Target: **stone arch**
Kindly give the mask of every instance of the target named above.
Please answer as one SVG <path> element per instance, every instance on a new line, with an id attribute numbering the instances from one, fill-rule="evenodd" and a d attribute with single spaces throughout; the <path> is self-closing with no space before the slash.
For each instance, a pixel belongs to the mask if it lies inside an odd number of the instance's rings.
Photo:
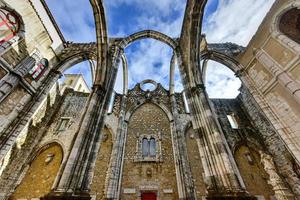
<path id="1" fill-rule="evenodd" d="M 180 66 L 180 70 L 185 70 L 187 74 L 183 82 L 188 85 L 192 88 L 201 83 L 201 78 L 198 69 L 200 69 L 200 46 L 202 38 L 203 38 L 202 33 L 202 24 L 204 12 L 205 7 L 208 1 L 206 0 L 200 1 L 202 2 L 192 1 L 187 4 L 184 17 L 186 22 L 183 26 L 183 30 L 181 34 L 181 38 L 179 42 L 183 52 L 184 52 L 184 62 L 182 66 Z"/>
<path id="2" fill-rule="evenodd" d="M 142 106 L 147 103 L 149 103 L 153 104 L 157 106 L 164 111 L 170 122 L 173 121 L 173 116 L 171 112 L 163 103 L 159 102 L 150 101 L 146 100 L 144 100 L 140 102 L 141 103 L 137 105 L 132 107 L 126 112 L 125 117 L 125 121 L 129 121 L 132 115 L 136 110 Z"/>
<path id="3" fill-rule="evenodd" d="M 274 194 L 271 184 L 270 186 L 267 181 L 268 175 L 265 171 L 262 164 L 261 165 L 260 155 L 258 151 L 252 147 L 249 146 L 244 144 L 239 144 L 241 145 L 236 146 L 234 153 L 234 158 L 236 162 L 241 175 L 246 186 L 246 190 L 250 193 L 250 195 L 256 196 L 259 195 L 263 195 L 266 200 L 271 199 L 271 198 Z"/>
<path id="4" fill-rule="evenodd" d="M 298 54 L 300 54 L 300 44 L 295 41 L 289 37 L 280 30 L 280 22 L 283 16 L 291 10 L 296 9 L 300 10 L 300 2 L 298 1 L 293 1 L 289 3 L 284 5 L 274 16 L 273 21 L 270 27 L 270 32 L 274 38 L 278 40 L 279 42 L 293 51 Z"/>
<path id="5" fill-rule="evenodd" d="M 95 75 L 95 83 L 98 84 L 103 85 L 105 81 L 107 60 L 106 55 L 107 57 L 108 49 L 108 33 L 106 21 L 104 5 L 103 6 L 103 1 L 99 0 L 90 0 L 91 5 L 94 13 L 95 25 L 96 29 L 97 49 L 97 65 Z"/>
<path id="6" fill-rule="evenodd" d="M 113 49 L 113 55 L 111 59 L 111 71 L 107 70 L 106 75 L 107 75 L 106 82 L 106 88 L 109 90 L 113 88 L 115 76 L 116 76 L 116 72 L 118 68 L 119 60 L 124 53 L 124 49 L 129 45 L 134 42 L 139 40 L 148 38 L 157 40 L 167 45 L 171 48 L 173 49 L 174 53 L 176 56 L 178 65 L 180 66 L 182 65 L 182 54 L 180 48 L 178 44 L 175 40 L 164 34 L 157 31 L 151 30 L 145 30 L 133 34 L 127 37 L 116 43 Z M 181 73 L 181 77 L 185 78 L 185 74 L 182 70 Z M 128 77 L 128 71 L 126 71 L 126 73 L 125 77 Z M 109 76 L 109 72 L 112 72 L 112 76 Z"/>
<path id="7" fill-rule="evenodd" d="M 62 154 L 63 159 L 65 155 L 64 152 L 66 152 L 66 150 L 64 146 L 60 141 L 56 140 L 52 140 L 50 141 L 49 141 L 39 146 L 39 148 L 38 148 L 33 152 L 31 157 L 29 158 L 28 162 L 29 166 L 36 158 L 39 154 L 48 148 L 54 146 L 59 146 L 61 148 Z"/>
<path id="8" fill-rule="evenodd" d="M 65 48 L 59 56 L 60 60 L 60 61 L 56 67 L 56 70 L 62 73 L 69 68 L 81 62 L 88 60 L 96 60 L 96 44 L 94 43 L 79 44 L 75 43 L 65 43 L 66 47 Z M 96 72 L 91 72 L 94 73 Z"/>
<path id="9" fill-rule="evenodd" d="M 63 150 L 60 144 L 55 142 L 45 145 L 39 149 L 37 151 L 30 160 L 28 168 L 24 177 L 20 184 L 16 188 L 14 192 L 11 197 L 12 200 L 21 198 L 26 199 L 39 198 L 49 193 L 53 185 L 63 159 Z"/>
<path id="10" fill-rule="evenodd" d="M 120 41 L 118 45 L 120 49 L 125 49 L 127 46 L 135 41 L 147 38 L 151 38 L 162 42 L 166 44 L 172 48 L 174 50 L 176 49 L 178 45 L 177 42 L 168 36 L 160 32 L 152 30 L 145 30 L 143 31 L 137 32 L 127 37 Z"/>
<path id="11" fill-rule="evenodd" d="M 113 124 L 109 124 L 109 122 L 106 122 L 103 129 L 105 128 L 112 134 L 113 138 L 113 140 L 116 136 L 116 134 L 112 126 L 113 126 Z"/>
<path id="12" fill-rule="evenodd" d="M 238 74 L 242 68 L 242 66 L 233 58 L 229 56 L 219 52 L 213 51 L 207 51 L 201 55 L 201 59 L 203 59 L 205 63 L 209 60 L 211 60 L 220 63 L 224 65 L 234 72 L 234 73 L 238 75 Z M 203 83 L 206 78 L 206 74 L 207 66 L 208 65 L 204 64 L 202 68 L 202 77 Z"/>
<path id="13" fill-rule="evenodd" d="M 18 21 L 19 23 L 19 27 L 16 35 L 7 41 L 0 45 L 0 55 L 2 55 L 5 51 L 7 49 L 12 46 L 12 45 L 20 40 L 25 37 L 25 27 L 24 22 L 20 14 L 15 10 L 7 5 L 0 7 L 0 9 L 7 10 L 5 11 L 11 12 Z"/>

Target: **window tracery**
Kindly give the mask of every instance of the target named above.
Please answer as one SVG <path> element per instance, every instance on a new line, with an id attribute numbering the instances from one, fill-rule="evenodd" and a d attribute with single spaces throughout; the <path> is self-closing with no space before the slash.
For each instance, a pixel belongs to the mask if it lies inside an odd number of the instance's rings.
<path id="1" fill-rule="evenodd" d="M 157 135 L 144 135 L 144 134 L 137 137 L 138 138 L 137 143 L 137 148 L 135 160 L 137 162 L 145 161 L 146 162 L 158 162 L 162 161 L 161 150 L 161 138 L 160 133 Z"/>
<path id="2" fill-rule="evenodd" d="M 16 15 L 16 14 L 3 8 L 0 8 L 0 45 L 2 45 L 10 40 L 15 36 L 18 34 L 20 27 L 20 21 Z"/>
<path id="3" fill-rule="evenodd" d="M 40 79 L 40 78 L 44 73 L 47 69 L 49 64 L 48 65 L 48 60 L 44 58 L 40 60 L 29 72 L 29 73 L 32 78 L 32 79 L 36 81 Z"/>

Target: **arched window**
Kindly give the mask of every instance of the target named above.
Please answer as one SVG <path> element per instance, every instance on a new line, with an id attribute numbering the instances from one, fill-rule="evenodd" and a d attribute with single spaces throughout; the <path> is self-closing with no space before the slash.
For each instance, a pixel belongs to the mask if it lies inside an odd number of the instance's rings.
<path id="1" fill-rule="evenodd" d="M 154 138 L 151 138 L 150 141 L 149 155 L 152 157 L 155 157 L 156 155 L 156 142 Z"/>
<path id="2" fill-rule="evenodd" d="M 296 42 L 300 44 L 300 9 L 298 8 L 295 8 L 291 9 L 282 15 L 279 22 L 279 30 L 288 37 Z"/>
<path id="3" fill-rule="evenodd" d="M 156 155 L 156 143 L 155 138 L 150 138 L 150 140 L 146 138 L 143 138 L 142 143 L 142 153 L 143 157 L 155 157 Z"/>
<path id="4" fill-rule="evenodd" d="M 142 142 L 142 153 L 144 157 L 147 157 L 149 154 L 149 143 L 147 138 L 144 138 Z"/>
<path id="5" fill-rule="evenodd" d="M 29 72 L 30 76 L 31 74 L 32 79 L 34 79 L 36 81 L 41 77 L 46 70 L 49 64 L 47 59 L 44 58 L 40 60 Z"/>
<path id="6" fill-rule="evenodd" d="M 6 42 L 10 40 L 15 36 L 18 34 L 20 27 L 20 21 L 16 15 L 16 14 L 3 8 L 0 8 L 0 45 L 2 45 Z"/>

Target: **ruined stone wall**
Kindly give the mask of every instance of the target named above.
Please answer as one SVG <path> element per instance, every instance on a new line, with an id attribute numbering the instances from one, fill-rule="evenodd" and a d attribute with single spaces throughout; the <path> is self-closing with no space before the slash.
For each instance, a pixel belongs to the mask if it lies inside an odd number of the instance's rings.
<path id="1" fill-rule="evenodd" d="M 267 182 L 268 178 L 268 174 L 265 172 L 263 167 L 261 163 L 260 156 L 257 151 L 261 150 L 265 152 L 265 147 L 264 143 L 263 138 L 258 128 L 254 126 L 246 111 L 243 109 L 243 105 L 239 99 L 212 99 L 213 104 L 215 112 L 219 121 L 224 134 L 233 154 L 241 175 L 246 186 L 247 191 L 252 195 L 257 196 L 263 196 L 267 199 L 274 195 L 272 188 Z M 228 115 L 234 116 L 238 124 L 238 128 L 232 128 L 228 119 L 227 116 Z M 251 157 L 252 161 L 249 160 Z"/>
<path id="2" fill-rule="evenodd" d="M 17 126 L 19 121 L 25 119 L 17 118 L 20 114 L 25 114 L 24 110 L 29 103 L 32 97 L 45 79 L 45 77 L 49 75 L 50 70 L 57 62 L 56 54 L 61 50 L 52 44 L 56 41 L 49 31 L 49 23 L 44 22 L 45 16 L 41 8 L 37 6 L 37 2 L 12 0 L 5 0 L 0 3 L 1 8 L 7 6 L 7 7 L 17 13 L 20 18 L 21 28 L 17 38 L 9 41 L 10 45 L 5 45 L 5 49 L 3 51 L 3 45 L 1 46 L 0 55 L 0 85 L 3 86 L 4 80 L 11 86 L 11 80 L 14 85 L 16 81 L 17 86 L 11 91 L 4 91 L 5 95 L 7 95 L 4 100 L 0 102 L 0 106 L 6 109 L 1 109 L 0 116 L 0 134 L 7 140 L 8 138 L 11 142 L 9 144 L 5 143 L 5 148 L 1 147 L 0 160 L 3 158 L 12 147 L 13 142 L 21 131 L 17 131 L 18 133 L 13 134 L 8 133 Z M 32 55 L 35 51 L 40 58 L 45 58 L 49 60 L 49 67 L 41 77 L 39 80 L 35 81 L 27 74 L 23 77 L 18 77 L 15 79 L 17 75 L 13 72 L 18 64 L 25 59 Z M 28 127 L 30 116 L 21 126 Z M 33 114 L 36 111 L 32 111 L 29 115 Z M 40 101 L 36 104 L 43 103 L 43 101 Z M 59 41 L 62 45 L 62 40 Z M 54 26 L 51 23 L 50 26 Z"/>
<path id="3" fill-rule="evenodd" d="M 63 146 L 64 150 L 68 151 L 71 147 L 72 142 L 80 126 L 80 122 L 88 99 L 89 94 L 86 93 L 76 92 L 71 89 L 66 89 L 63 95 L 63 99 L 60 105 L 58 110 L 56 111 L 55 115 L 52 116 L 51 123 L 49 127 L 45 136 L 41 142 L 40 146 L 48 143 L 52 141 L 57 141 L 64 145 Z M 60 126 L 63 120 L 67 120 L 65 130 L 60 129 Z"/>
<path id="4" fill-rule="evenodd" d="M 248 45 L 244 53 L 240 56 L 238 60 L 243 67 L 243 72 L 244 80 L 249 79 L 247 85 L 251 87 L 251 93 L 255 93 L 260 99 L 258 103 L 267 117 L 273 125 L 297 160 L 300 161 L 300 120 L 300 92 L 300 81 L 299 77 L 300 71 L 300 45 L 297 41 L 290 38 L 279 29 L 282 16 L 291 11 L 293 16 L 300 13 L 294 9 L 299 9 L 299 2 L 296 0 L 288 0 L 286 1 L 276 1 L 260 26 L 258 30 Z M 285 24 L 285 29 L 293 30 L 295 25 L 291 20 L 289 24 Z"/>
<path id="5" fill-rule="evenodd" d="M 258 129 L 253 125 L 253 123 L 249 117 L 247 112 L 243 108 L 243 104 L 237 99 L 211 99 L 215 113 L 217 117 L 225 136 L 230 148 L 233 153 L 235 152 L 237 146 L 244 144 L 249 145 L 256 146 L 257 148 L 264 149 L 264 145 L 263 138 L 260 133 Z M 236 129 L 232 128 L 228 119 L 226 115 L 233 115 L 236 120 L 238 124 L 238 128 Z"/>
<path id="6" fill-rule="evenodd" d="M 155 105 L 150 103 L 147 103 L 140 106 L 132 115 L 129 121 L 128 125 L 127 140 L 125 150 L 123 173 L 122 177 L 121 196 L 122 199 L 139 199 L 142 191 L 153 191 L 157 193 L 159 199 L 178 199 L 176 176 L 171 134 L 170 123 L 166 115 L 162 109 Z M 157 151 L 160 155 L 157 161 L 143 161 L 137 158 L 137 154 L 141 153 L 139 149 L 140 137 L 142 135 L 150 135 L 157 136 Z"/>
<path id="7" fill-rule="evenodd" d="M 272 156 L 276 166 L 279 174 L 287 187 L 289 187 L 296 196 L 299 195 L 299 177 L 295 171 L 293 167 L 295 161 L 291 154 L 288 150 L 286 145 L 271 123 L 269 119 L 267 119 L 265 115 L 257 103 L 247 89 L 243 87 L 241 89 L 241 93 L 238 97 L 239 101 L 241 101 L 243 105 L 244 112 L 248 113 L 250 119 L 254 126 L 258 129 L 264 143 L 264 146 L 267 152 Z"/>
<path id="8" fill-rule="evenodd" d="M 54 143 L 60 144 L 61 148 L 64 153 L 60 163 L 65 160 L 68 155 L 71 143 L 76 135 L 76 132 L 80 124 L 81 116 L 83 113 L 88 96 L 86 93 L 75 92 L 71 89 L 67 89 L 61 97 L 59 94 L 53 95 L 49 95 L 46 101 L 46 109 L 44 110 L 42 105 L 41 113 L 36 113 L 35 117 L 36 121 L 32 121 L 20 142 L 14 145 L 8 165 L 4 170 L 0 180 L 0 199 L 9 197 L 11 191 L 14 191 L 14 188 L 20 184 L 23 185 L 18 193 L 18 195 L 30 195 L 23 192 L 31 186 L 30 181 L 26 179 L 23 179 L 27 171 L 27 170 L 32 165 L 29 162 L 34 153 L 48 145 Z M 62 119 L 69 119 L 64 129 L 65 130 L 58 130 Z M 51 183 L 52 186 L 56 177 L 57 171 L 50 171 L 55 168 L 49 168 L 48 170 L 50 174 L 55 174 L 54 178 Z M 37 173 L 45 169 L 41 167 L 33 169 L 33 174 Z M 38 186 L 32 186 L 32 187 L 41 187 L 41 191 L 43 191 L 43 183 Z M 28 175 L 29 178 L 32 175 Z M 23 180 L 26 182 L 23 184 Z"/>

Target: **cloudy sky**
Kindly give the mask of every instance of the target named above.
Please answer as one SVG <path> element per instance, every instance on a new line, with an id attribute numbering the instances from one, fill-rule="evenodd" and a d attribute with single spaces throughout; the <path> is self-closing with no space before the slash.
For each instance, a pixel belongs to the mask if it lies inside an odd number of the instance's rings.
<path id="1" fill-rule="evenodd" d="M 104 0 L 106 14 L 109 34 L 110 37 L 124 37 L 141 30 L 150 29 L 159 31 L 172 37 L 179 37 L 181 30 L 186 1 L 187 0 Z M 204 20 L 203 30 L 206 35 L 208 42 L 233 42 L 241 45 L 246 46 L 275 0 L 209 0 L 206 10 Z M 169 70 L 172 53 L 171 48 L 162 43 L 152 39 L 145 39 L 140 41 L 135 42 L 125 50 L 129 66 L 129 88 L 131 88 L 137 83 L 145 79 L 152 79 L 160 83 L 168 90 L 169 84 Z M 66 39 L 70 41 L 81 42 L 95 41 L 95 30 L 92 10 L 88 0 L 76 0 L 76 5 L 73 0 L 47 0 L 48 5 L 60 27 Z M 210 97 L 215 98 L 233 98 L 237 96 L 240 85 L 239 79 L 235 78 L 233 72 L 224 66 L 211 61 L 207 71 L 206 86 Z M 91 79 L 89 75 L 88 64 L 84 62 L 66 71 L 66 73 L 83 73 L 88 81 L 91 85 Z M 122 71 L 120 66 L 115 88 L 118 92 L 122 92 Z M 175 79 L 177 92 L 182 90 L 178 67 L 176 67 Z"/>

